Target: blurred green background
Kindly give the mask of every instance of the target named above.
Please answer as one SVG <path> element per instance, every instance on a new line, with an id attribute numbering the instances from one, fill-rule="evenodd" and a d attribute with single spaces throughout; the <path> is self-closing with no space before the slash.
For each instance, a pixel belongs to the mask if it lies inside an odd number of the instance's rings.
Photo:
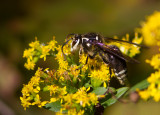
<path id="1" fill-rule="evenodd" d="M 133 37 L 135 28 L 140 27 L 140 22 L 145 20 L 147 15 L 152 14 L 155 10 L 160 11 L 160 0 L 92 0 L 82 0 L 78 1 L 72 0 L 7 0 L 1 0 L 0 3 L 0 114 L 9 115 L 33 115 L 37 114 L 41 115 L 45 114 L 49 115 L 53 114 L 53 113 L 44 109 L 40 109 L 36 107 L 32 107 L 24 111 L 20 103 L 19 97 L 21 96 L 21 89 L 25 83 L 27 83 L 31 77 L 34 73 L 34 71 L 29 71 L 25 69 L 23 65 L 25 61 L 22 57 L 24 49 L 28 47 L 28 43 L 35 40 L 34 39 L 36 35 L 40 41 L 44 43 L 52 39 L 53 36 L 56 36 L 56 40 L 62 45 L 67 34 L 72 33 L 79 33 L 96 32 L 100 33 L 105 36 L 112 37 L 116 35 L 120 38 L 128 32 L 132 38 Z M 149 115 L 151 114 L 158 115 L 159 109 L 160 104 L 151 101 L 147 102 L 141 101 L 137 104 L 130 103 L 130 104 L 117 103 L 110 107 L 106 109 L 106 114 L 111 115 Z M 143 49 L 141 54 L 135 57 L 137 59 L 141 61 L 141 64 L 137 65 L 129 65 L 129 80 L 132 86 L 133 85 L 147 77 L 148 77 L 153 70 L 149 65 L 145 64 L 145 59 L 149 58 L 158 51 L 156 47 L 152 47 L 149 49 Z M 40 63 L 40 67 L 53 67 L 54 65 L 51 59 L 50 62 Z"/>

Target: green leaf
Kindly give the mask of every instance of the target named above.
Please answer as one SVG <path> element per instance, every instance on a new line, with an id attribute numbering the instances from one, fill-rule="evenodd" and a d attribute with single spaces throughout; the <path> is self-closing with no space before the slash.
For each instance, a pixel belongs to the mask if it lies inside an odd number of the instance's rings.
<path id="1" fill-rule="evenodd" d="M 52 111 L 56 112 L 60 111 L 61 107 L 60 101 L 55 101 L 57 102 L 50 103 L 45 105 L 45 108 Z"/>
<path id="2" fill-rule="evenodd" d="M 91 78 L 91 84 L 93 87 L 97 87 L 102 86 L 100 85 L 104 82 L 102 80 L 94 78 Z"/>
<path id="3" fill-rule="evenodd" d="M 34 57 L 33 60 L 35 63 L 39 60 L 39 57 Z"/>
<path id="4" fill-rule="evenodd" d="M 146 79 L 138 83 L 131 88 L 130 88 L 129 92 L 135 91 L 137 88 L 141 90 L 142 90 L 148 87 L 149 85 L 148 81 Z"/>
<path id="5" fill-rule="evenodd" d="M 108 90 L 104 87 L 98 87 L 96 88 L 91 92 L 94 93 L 97 95 L 102 95 Z"/>
<path id="6" fill-rule="evenodd" d="M 48 86 L 45 86 L 43 89 L 43 91 L 48 91 L 48 89 L 49 91 Z"/>
<path id="7" fill-rule="evenodd" d="M 106 100 L 107 101 L 102 102 L 101 105 L 103 105 L 105 107 L 109 106 L 115 103 L 117 100 L 118 99 L 130 88 L 126 87 L 123 87 L 121 88 L 120 88 L 116 90 L 117 92 L 115 95 L 116 98 L 110 97 L 110 99 L 107 95 Z"/>
<path id="8" fill-rule="evenodd" d="M 84 84 L 85 88 L 92 87 L 92 85 L 88 83 L 86 83 Z"/>
<path id="9" fill-rule="evenodd" d="M 68 93 L 73 93 L 77 92 L 78 89 L 77 88 L 70 85 L 66 85 L 67 87 L 67 89 L 66 89 Z"/>

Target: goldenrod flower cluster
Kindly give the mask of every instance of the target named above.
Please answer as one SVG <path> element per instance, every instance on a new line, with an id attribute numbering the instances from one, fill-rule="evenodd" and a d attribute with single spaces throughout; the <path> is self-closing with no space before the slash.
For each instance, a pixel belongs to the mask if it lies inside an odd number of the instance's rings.
<path id="1" fill-rule="evenodd" d="M 30 48 L 26 49 L 25 50 L 23 56 L 23 58 L 27 58 L 27 62 L 23 65 L 29 70 L 34 70 L 35 64 L 38 60 L 40 58 L 44 58 L 44 61 L 46 61 L 46 56 L 51 54 L 48 52 L 53 51 L 55 51 L 55 44 L 58 42 L 54 40 L 55 38 L 54 36 L 52 41 L 51 39 L 51 41 L 47 44 L 49 45 L 40 44 L 36 37 L 34 42 L 32 42 L 29 44 Z"/>
<path id="2" fill-rule="evenodd" d="M 86 64 L 87 55 L 83 53 L 79 56 L 79 61 L 80 62 L 76 63 L 70 49 L 71 49 L 70 43 L 66 44 L 63 48 L 63 53 L 62 50 L 62 46 L 57 44 L 57 42 L 53 36 L 53 40 L 46 44 L 40 43 L 37 39 L 29 44 L 29 48 L 24 51 L 23 57 L 27 59 L 27 61 L 24 66 L 29 70 L 34 70 L 35 66 L 38 59 L 43 58 L 45 62 L 48 56 L 53 56 L 57 62 L 58 66 L 58 70 L 50 70 L 49 68 L 43 69 L 39 67 L 35 74 L 27 84 L 23 86 L 22 92 L 22 96 L 20 98 L 22 105 L 25 109 L 32 105 L 36 105 L 41 108 L 43 106 L 48 109 L 54 107 L 59 107 L 57 111 L 55 111 L 57 115 L 63 114 L 74 115 L 82 115 L 86 113 L 86 111 L 92 114 L 95 110 L 95 106 L 99 103 L 99 98 L 103 98 L 106 96 L 102 94 L 97 94 L 91 91 L 95 88 L 102 87 L 107 90 L 108 85 L 105 85 L 109 83 L 111 77 L 114 76 L 114 72 L 111 76 L 109 72 L 109 68 L 98 55 L 93 59 L 88 58 L 88 63 Z M 137 46 L 133 46 L 129 47 L 129 45 L 125 46 L 125 43 L 123 47 L 120 43 L 118 45 L 122 51 L 128 55 L 133 56 L 139 52 L 139 48 Z M 142 38 L 138 38 L 137 33 L 133 41 L 133 42 L 137 43 L 141 43 Z M 42 94 L 48 95 L 48 99 L 43 99 Z M 128 35 L 127 39 L 130 37 Z"/>
<path id="3" fill-rule="evenodd" d="M 83 63 L 79 64 L 75 64 L 71 58 L 73 55 L 71 57 L 70 47 L 70 43 L 64 46 L 64 53 L 66 57 L 66 61 L 62 51 L 62 46 L 60 45 L 56 45 L 57 41 L 54 39 L 45 45 L 44 43 L 40 44 L 41 43 L 37 39 L 33 42 L 29 44 L 30 48 L 25 50 L 24 53 L 23 57 L 28 59 L 27 60 L 26 64 L 25 62 L 25 66 L 28 70 L 32 69 L 33 71 L 35 64 L 39 58 L 43 58 L 45 62 L 46 60 L 46 56 L 50 56 L 53 55 L 57 61 L 59 66 L 60 67 L 56 70 L 49 70 L 49 68 L 48 68 L 44 70 L 40 68 L 39 67 L 35 74 L 31 79 L 28 84 L 23 86 L 22 93 L 22 97 L 20 97 L 21 103 L 25 110 L 30 106 L 32 105 L 36 105 L 39 107 L 46 106 L 44 105 L 56 102 L 60 102 L 61 106 L 61 108 L 57 114 L 61 114 L 62 112 L 63 114 L 66 109 L 68 115 L 76 115 L 80 115 L 84 114 L 85 110 L 85 108 L 92 108 L 99 102 L 98 99 L 99 97 L 103 97 L 103 95 L 97 95 L 94 93 L 87 93 L 90 91 L 90 87 L 87 88 L 83 86 L 85 82 L 81 81 L 86 80 L 87 72 L 91 66 L 89 67 L 90 63 L 95 62 L 90 60 L 88 65 L 82 66 Z M 43 94 L 39 92 L 48 93 L 49 95 L 49 99 L 45 100 L 41 100 L 41 94 Z M 108 73 L 107 66 L 103 72 Z M 100 66 L 97 61 L 96 64 L 92 64 L 92 66 L 96 65 L 97 64 Z M 79 60 L 84 60 L 81 56 Z M 103 80 L 107 82 L 108 79 Z M 85 67 L 85 71 L 83 71 L 84 69 Z M 36 61 L 35 60 L 36 57 Z"/>
<path id="4" fill-rule="evenodd" d="M 23 86 L 22 93 L 23 94 L 21 98 L 20 96 L 20 98 L 22 105 L 26 111 L 26 108 L 30 106 L 31 105 L 38 105 L 38 107 L 40 107 L 44 106 L 47 102 L 48 101 L 40 101 L 39 92 L 41 90 L 40 86 L 39 86 L 41 82 L 43 82 L 40 77 L 43 75 L 41 74 L 44 74 L 40 68 L 36 71 L 35 75 L 31 78 L 31 79 L 28 84 Z M 34 99 L 34 103 L 33 101 Z"/>
<path id="5" fill-rule="evenodd" d="M 146 63 L 149 63 L 156 71 L 150 75 L 147 79 L 147 80 L 149 83 L 149 85 L 147 89 L 140 91 L 139 89 L 137 90 L 139 94 L 142 99 L 147 100 L 150 98 L 153 98 L 156 102 L 160 101 L 160 53 L 159 53 L 155 55 L 149 60 L 147 58 Z M 143 37 L 144 35 L 144 40 L 147 45 L 156 45 L 160 46 L 160 40 L 159 42 L 160 38 L 160 12 L 155 12 L 150 16 L 148 17 L 146 22 L 143 22 L 143 25 L 141 29 L 142 33 Z M 160 49 L 159 50 L 160 52 Z"/>
<path id="6" fill-rule="evenodd" d="M 146 89 L 142 91 L 139 91 L 138 89 L 139 94 L 141 97 L 142 98 L 145 100 L 149 99 L 150 97 L 154 97 L 153 98 L 156 102 L 160 101 L 160 53 L 159 53 L 155 55 L 154 55 L 151 60 L 148 60 L 147 58 L 146 63 L 149 63 L 156 71 L 156 72 L 151 74 L 147 79 L 147 80 L 150 84 L 147 89 Z"/>
<path id="7" fill-rule="evenodd" d="M 144 38 L 144 42 L 148 45 L 156 45 L 157 40 L 160 40 L 160 12 L 156 11 L 152 14 L 153 15 L 148 16 L 146 22 L 142 22 L 141 24 L 142 28 L 138 29 L 140 30 L 140 32 Z"/>

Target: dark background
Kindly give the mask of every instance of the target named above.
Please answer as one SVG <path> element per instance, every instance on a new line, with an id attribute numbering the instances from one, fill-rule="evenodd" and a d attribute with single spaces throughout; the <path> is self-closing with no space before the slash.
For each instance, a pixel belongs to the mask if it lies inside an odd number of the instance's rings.
<path id="1" fill-rule="evenodd" d="M 132 38 L 134 35 L 134 30 L 138 27 L 140 27 L 140 22 L 145 20 L 147 16 L 151 14 L 155 11 L 160 11 L 160 0 L 82 0 L 78 1 L 74 0 L 9 0 L 1 0 L 0 3 L 0 114 L 5 114 L 32 115 L 37 114 L 41 115 L 46 114 L 50 115 L 53 114 L 52 112 L 42 109 L 36 107 L 32 107 L 24 111 L 22 106 L 20 104 L 21 89 L 25 83 L 27 83 L 35 71 L 29 71 L 25 69 L 23 65 L 25 61 L 22 57 L 24 49 L 28 47 L 28 43 L 35 40 L 34 39 L 36 35 L 40 41 L 44 43 L 51 40 L 52 36 L 56 36 L 56 40 L 62 45 L 67 34 L 72 33 L 79 33 L 96 32 L 100 33 L 105 36 L 112 37 L 116 35 L 120 38 L 124 36 L 128 32 Z M 152 101 L 146 102 L 141 101 L 137 104 L 132 103 L 128 104 L 118 103 L 106 109 L 106 114 L 111 115 L 143 115 L 158 114 L 160 104 Z M 150 49 L 143 49 L 141 54 L 135 57 L 137 59 L 141 61 L 141 64 L 135 64 L 129 65 L 129 80 L 132 86 L 133 85 L 147 77 L 154 71 L 148 64 L 145 64 L 145 60 L 146 58 L 150 59 L 152 55 L 157 52 L 157 47 L 150 47 Z M 44 67 L 53 67 L 54 65 L 51 59 L 50 62 L 41 63 L 39 66 Z"/>

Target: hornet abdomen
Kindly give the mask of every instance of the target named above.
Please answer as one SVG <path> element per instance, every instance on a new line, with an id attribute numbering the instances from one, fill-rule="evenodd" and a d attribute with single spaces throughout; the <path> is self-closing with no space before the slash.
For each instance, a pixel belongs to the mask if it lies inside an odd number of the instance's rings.
<path id="1" fill-rule="evenodd" d="M 126 61 L 119 58 L 111 54 L 108 54 L 109 62 L 110 67 L 112 68 L 114 72 L 117 77 L 118 81 L 119 79 L 120 84 L 124 85 L 126 80 L 127 72 L 127 68 Z M 118 47 L 113 45 L 110 45 L 111 48 L 115 48 L 113 49 L 120 54 L 118 55 L 122 55 L 122 54 Z"/>

